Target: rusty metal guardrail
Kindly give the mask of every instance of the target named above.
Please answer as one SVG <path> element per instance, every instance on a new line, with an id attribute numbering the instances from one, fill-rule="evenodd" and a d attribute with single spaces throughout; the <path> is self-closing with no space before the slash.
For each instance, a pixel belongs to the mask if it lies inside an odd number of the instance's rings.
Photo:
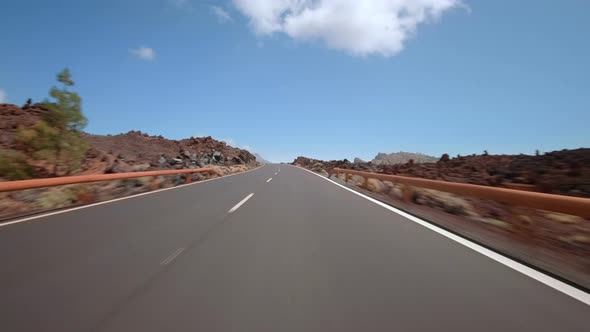
<path id="1" fill-rule="evenodd" d="M 338 168 L 334 168 L 329 175 L 336 174 L 337 176 L 341 173 L 345 174 L 345 180 L 347 183 L 352 175 L 357 175 L 364 178 L 364 186 L 366 187 L 370 178 L 394 183 L 403 185 L 402 191 L 404 200 L 408 201 L 412 198 L 413 191 L 412 187 L 417 187 L 441 191 L 456 194 L 458 195 L 492 200 L 515 206 L 519 206 L 550 211 L 579 216 L 590 219 L 590 199 L 520 190 L 462 183 L 426 179 L 360 171 Z"/>
<path id="2" fill-rule="evenodd" d="M 74 184 L 108 181 L 135 178 L 148 177 L 152 177 L 152 188 L 153 188 L 156 176 L 185 174 L 185 183 L 190 183 L 192 179 L 190 175 L 197 173 L 204 173 L 222 175 L 212 168 L 198 168 L 196 169 L 167 170 L 134 172 L 107 174 L 83 175 L 62 177 L 39 179 L 24 180 L 0 182 L 0 192 L 5 192 L 22 190 L 49 187 Z"/>

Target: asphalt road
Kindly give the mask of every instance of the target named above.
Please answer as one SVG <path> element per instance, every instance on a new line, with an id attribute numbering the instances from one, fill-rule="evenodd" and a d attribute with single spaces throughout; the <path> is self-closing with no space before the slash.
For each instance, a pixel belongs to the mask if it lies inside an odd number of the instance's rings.
<path id="1" fill-rule="evenodd" d="M 590 306 L 585 304 L 382 207 L 303 170 L 287 165 L 268 165 L 247 173 L 0 227 L 0 331 L 307 331 L 588 331 L 590 324 Z"/>

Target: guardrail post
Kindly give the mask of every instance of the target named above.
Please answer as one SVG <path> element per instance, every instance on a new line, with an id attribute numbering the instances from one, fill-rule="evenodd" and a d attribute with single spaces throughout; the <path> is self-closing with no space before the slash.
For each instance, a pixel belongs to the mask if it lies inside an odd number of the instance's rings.
<path id="1" fill-rule="evenodd" d="M 350 174 L 346 173 L 344 173 L 345 175 L 345 182 L 348 183 L 350 179 Z"/>
<path id="2" fill-rule="evenodd" d="M 408 185 L 403 185 L 402 188 L 402 197 L 403 201 L 408 203 L 412 202 L 414 191 L 412 187 Z"/>
<path id="3" fill-rule="evenodd" d="M 153 176 L 152 178 L 151 176 L 150 184 L 150 188 L 151 190 L 155 190 L 158 189 L 157 176 Z"/>
<path id="4" fill-rule="evenodd" d="M 369 177 L 362 177 L 364 178 L 363 187 L 363 188 L 368 189 L 369 189 L 368 183 Z"/>
<path id="5" fill-rule="evenodd" d="M 191 173 L 187 173 L 185 176 L 185 184 L 191 183 L 192 179 L 192 175 Z"/>

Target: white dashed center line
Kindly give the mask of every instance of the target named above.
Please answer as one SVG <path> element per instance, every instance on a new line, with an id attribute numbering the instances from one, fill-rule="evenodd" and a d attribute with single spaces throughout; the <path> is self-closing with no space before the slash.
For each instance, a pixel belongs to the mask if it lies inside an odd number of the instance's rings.
<path id="1" fill-rule="evenodd" d="M 180 248 L 175 251 L 169 256 L 164 260 L 161 263 L 161 265 L 166 265 L 170 263 L 171 262 L 182 253 L 185 249 L 184 248 Z"/>
<path id="2" fill-rule="evenodd" d="M 242 200 L 228 211 L 230 214 L 234 212 L 240 207 L 254 195 L 254 193 L 251 193 Z"/>
<path id="3" fill-rule="evenodd" d="M 269 178 L 266 182 L 268 183 L 269 182 L 273 179 L 271 178 Z"/>

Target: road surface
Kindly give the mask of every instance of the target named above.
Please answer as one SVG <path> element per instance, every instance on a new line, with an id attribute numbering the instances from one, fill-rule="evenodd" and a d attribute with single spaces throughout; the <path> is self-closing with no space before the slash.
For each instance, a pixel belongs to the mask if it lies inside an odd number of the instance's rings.
<path id="1" fill-rule="evenodd" d="M 289 165 L 267 165 L 251 172 L 30 220 L 0 227 L 0 331 L 274 331 L 587 331 L 590 324 L 590 306 L 581 302 L 357 195 L 304 170 Z"/>

